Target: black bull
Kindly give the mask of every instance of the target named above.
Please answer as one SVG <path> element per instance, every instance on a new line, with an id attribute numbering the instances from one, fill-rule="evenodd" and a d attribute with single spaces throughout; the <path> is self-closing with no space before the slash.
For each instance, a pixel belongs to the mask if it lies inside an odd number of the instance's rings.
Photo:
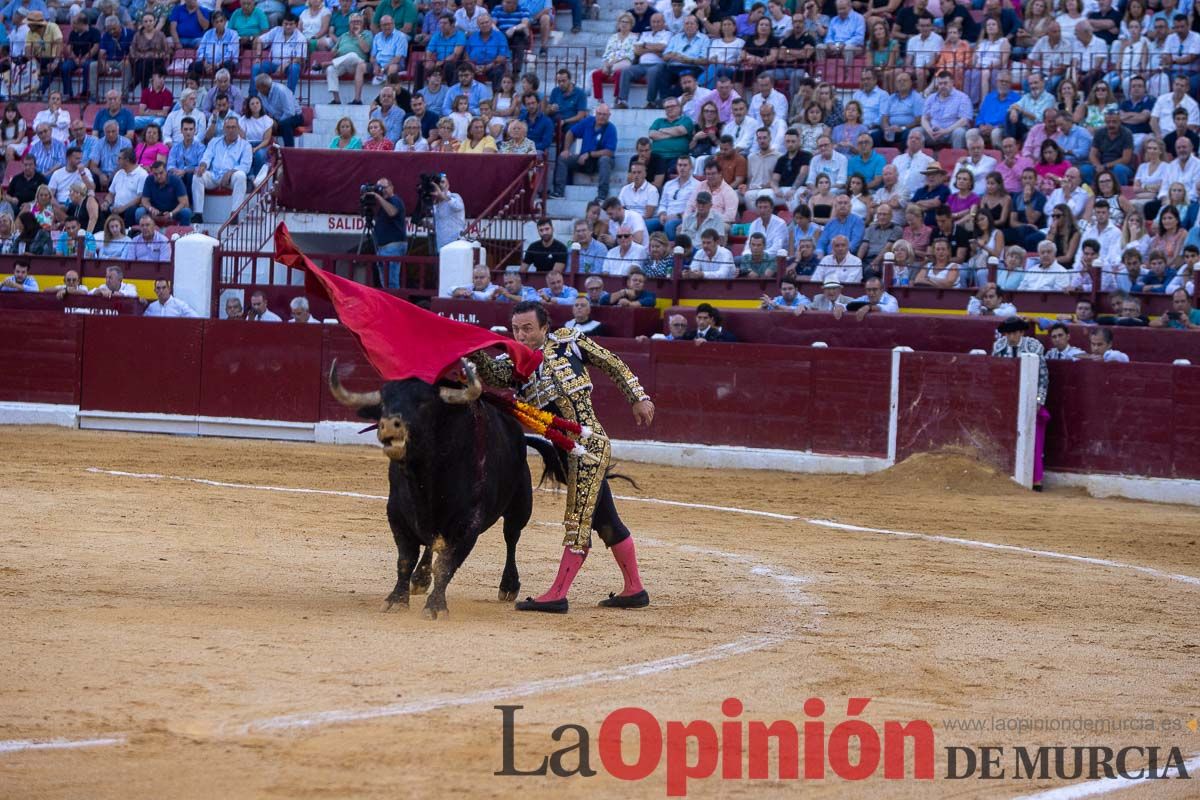
<path id="1" fill-rule="evenodd" d="M 472 550 L 479 535 L 503 516 L 506 558 L 497 596 L 503 601 L 514 601 L 521 586 L 515 556 L 517 542 L 532 513 L 532 485 L 526 457 L 527 444 L 539 452 L 553 473 L 559 458 L 547 441 L 524 435 L 518 422 L 488 402 L 476 402 L 483 390 L 472 364 L 464 363 L 468 385 L 432 385 L 418 379 L 385 382 L 379 392 L 351 393 L 339 384 L 336 361 L 329 375 L 330 391 L 340 403 L 356 410 L 362 418 L 378 421 L 377 437 L 390 461 L 387 516 L 398 551 L 396 585 L 386 600 L 384 610 L 408 605 L 410 594 L 423 594 L 432 585 L 423 612 L 429 619 L 448 612 L 445 593 L 450 580 Z M 421 545 L 427 549 L 418 562 Z"/>

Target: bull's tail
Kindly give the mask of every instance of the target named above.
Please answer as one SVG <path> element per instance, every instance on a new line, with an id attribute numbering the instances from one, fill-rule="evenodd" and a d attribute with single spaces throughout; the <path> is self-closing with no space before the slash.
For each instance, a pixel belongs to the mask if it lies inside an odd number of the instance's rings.
<path id="1" fill-rule="evenodd" d="M 564 454 L 545 438 L 525 434 L 525 439 L 527 446 L 537 451 L 542 458 L 545 468 L 539 483 L 539 487 L 548 482 L 552 485 L 565 485 L 567 481 L 567 467 Z M 604 477 L 609 480 L 622 480 L 627 482 L 639 491 L 641 487 L 630 477 L 614 471 L 616 465 L 611 463 Z"/>
<path id="2" fill-rule="evenodd" d="M 539 487 L 549 482 L 552 486 L 567 484 L 567 468 L 563 454 L 548 440 L 539 436 L 525 435 L 525 442 L 527 446 L 537 451 L 543 460 L 544 470 L 539 482 Z"/>

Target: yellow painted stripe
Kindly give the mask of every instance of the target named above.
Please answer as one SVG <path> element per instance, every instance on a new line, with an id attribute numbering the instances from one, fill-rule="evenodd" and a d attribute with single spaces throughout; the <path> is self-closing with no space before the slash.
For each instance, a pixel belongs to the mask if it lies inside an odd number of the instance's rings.
<path id="1" fill-rule="evenodd" d="M 139 297 L 149 300 L 155 299 L 154 290 L 154 280 L 142 279 L 127 279 L 123 282 L 133 285 L 137 288 Z M 43 290 L 62 285 L 64 280 L 62 275 L 32 275 Z M 90 290 L 103 285 L 105 281 L 103 277 L 88 277 L 81 280 L 82 284 Z"/>

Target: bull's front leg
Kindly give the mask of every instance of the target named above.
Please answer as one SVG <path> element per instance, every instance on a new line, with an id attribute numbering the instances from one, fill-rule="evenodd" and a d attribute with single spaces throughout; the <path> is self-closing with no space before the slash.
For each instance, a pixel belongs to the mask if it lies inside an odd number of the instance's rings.
<path id="1" fill-rule="evenodd" d="M 446 589 L 451 579 L 473 548 L 479 534 L 479 532 L 466 533 L 452 544 L 448 543 L 441 539 L 435 541 L 436 558 L 433 568 L 433 585 L 422 614 L 428 619 L 437 620 L 439 613 L 448 618 L 448 607 L 446 601 Z"/>
<path id="2" fill-rule="evenodd" d="M 394 539 L 398 550 L 397 569 L 397 580 L 394 588 L 385 601 L 383 611 L 389 611 L 397 605 L 407 609 L 409 605 L 410 585 L 412 574 L 417 564 L 420 548 L 420 543 L 406 532 L 393 527 Z"/>

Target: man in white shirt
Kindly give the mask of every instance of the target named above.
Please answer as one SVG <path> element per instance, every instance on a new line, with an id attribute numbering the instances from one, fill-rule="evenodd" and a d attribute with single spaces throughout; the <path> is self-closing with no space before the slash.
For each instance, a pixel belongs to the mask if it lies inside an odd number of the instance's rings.
<path id="1" fill-rule="evenodd" d="M 1028 68 L 1039 70 L 1045 77 L 1046 90 L 1053 94 L 1069 69 L 1076 63 L 1077 58 L 1076 49 L 1072 42 L 1063 38 L 1061 28 L 1058 22 L 1051 20 L 1046 27 L 1045 34 L 1035 44 L 1028 57 Z"/>
<path id="2" fill-rule="evenodd" d="M 755 91 L 749 101 L 749 116 L 761 122 L 760 110 L 764 103 L 774 106 L 776 118 L 786 119 L 788 115 L 788 99 L 785 95 L 774 88 L 774 83 L 769 71 L 760 73 L 757 77 L 755 83 Z"/>
<path id="3" fill-rule="evenodd" d="M 632 240 L 640 245 L 645 246 L 648 239 L 648 233 L 644 219 L 641 215 L 634 211 L 626 209 L 621 201 L 614 196 L 605 201 L 602 208 L 608 220 L 609 236 L 605 243 L 611 246 L 615 246 L 618 232 L 621 226 L 628 227 L 632 235 Z"/>
<path id="4" fill-rule="evenodd" d="M 637 213 L 644 219 L 652 218 L 656 211 L 660 198 L 660 193 L 654 185 L 646 180 L 646 167 L 641 161 L 632 163 L 628 171 L 629 183 L 622 187 L 618 194 L 618 198 L 626 210 Z"/>
<path id="5" fill-rule="evenodd" d="M 1160 139 L 1175 131 L 1173 113 L 1176 108 L 1184 108 L 1188 113 L 1188 125 L 1194 128 L 1200 128 L 1200 105 L 1188 94 L 1190 86 L 1188 76 L 1178 75 L 1172 80 L 1172 93 L 1158 96 L 1151 111 L 1150 125 L 1155 136 Z"/>
<path id="6" fill-rule="evenodd" d="M 68 148 L 65 165 L 54 171 L 49 178 L 48 184 L 57 201 L 61 204 L 67 203 L 70 199 L 70 188 L 79 182 L 94 192 L 95 187 L 90 172 L 82 167 L 82 151 L 78 148 L 73 146 Z"/>
<path id="7" fill-rule="evenodd" d="M 1049 335 L 1051 347 L 1046 350 L 1045 356 L 1047 360 L 1054 360 L 1075 361 L 1087 355 L 1082 349 L 1072 346 L 1069 339 L 1069 330 L 1066 324 L 1058 322 L 1050 326 Z"/>
<path id="8" fill-rule="evenodd" d="M 669 239 L 673 240 L 677 228 L 687 210 L 688 205 L 695 193 L 703 186 L 703 181 L 694 178 L 690 156 L 681 156 L 676 160 L 677 177 L 665 183 L 659 197 L 660 201 L 656 209 L 656 218 L 646 220 L 648 232 L 663 230 Z"/>
<path id="9" fill-rule="evenodd" d="M 198 313 L 186 303 L 173 296 L 171 282 L 164 278 L 157 278 L 154 284 L 154 291 L 157 299 L 149 304 L 144 311 L 144 316 L 157 317 L 184 318 L 199 318 Z"/>
<path id="10" fill-rule="evenodd" d="M 1044 239 L 1038 246 L 1036 258 L 1029 259 L 1026 266 L 1026 271 L 1021 280 L 1019 287 L 1021 291 L 1059 292 L 1069 287 L 1071 275 L 1057 260 L 1057 249 L 1054 243 Z"/>
<path id="11" fill-rule="evenodd" d="M 721 134 L 732 137 L 734 142 L 734 149 L 746 156 L 754 146 L 756 130 L 760 127 L 759 121 L 749 116 L 747 103 L 744 99 L 738 98 L 733 100 L 731 107 L 732 118 L 722 126 Z"/>
<path id="12" fill-rule="evenodd" d="M 122 216 L 127 227 L 132 227 L 136 222 L 135 211 L 141 204 L 142 189 L 149 174 L 137 163 L 133 148 L 124 148 L 118 154 L 119 167 L 112 177 L 109 189 L 110 195 L 110 212 Z"/>
<path id="13" fill-rule="evenodd" d="M 899 305 L 897 299 L 884 290 L 882 280 L 878 277 L 872 276 L 864 281 L 864 294 L 851 302 L 862 304 L 853 312 L 859 321 L 863 320 L 869 313 L 899 313 Z"/>
<path id="14" fill-rule="evenodd" d="M 269 309 L 265 293 L 261 290 L 256 290 L 251 294 L 250 303 L 250 308 L 246 313 L 244 319 L 251 322 L 258 322 L 281 323 L 283 319 Z"/>
<path id="15" fill-rule="evenodd" d="M 108 265 L 105 271 L 105 283 L 91 290 L 88 294 L 107 298 L 116 297 L 137 297 L 138 293 L 135 285 L 123 283 L 123 267 L 116 265 Z"/>
<path id="16" fill-rule="evenodd" d="M 974 131 L 970 131 L 966 136 L 968 155 L 960 159 L 956 166 L 956 170 L 964 169 L 970 172 L 974 178 L 974 193 L 982 197 L 986 192 L 986 179 L 989 174 L 996 170 L 997 162 L 995 158 L 984 153 L 984 141 L 981 135 Z"/>
<path id="17" fill-rule="evenodd" d="M 663 54 L 673 35 L 666 27 L 664 15 L 656 13 L 651 16 L 650 29 L 641 33 L 634 47 L 635 64 L 622 69 L 615 102 L 615 109 L 626 109 L 630 86 L 635 78 L 645 78 L 647 87 L 647 102 L 650 108 L 656 105 L 661 84 L 660 76 L 665 66 Z"/>
<path id="18" fill-rule="evenodd" d="M 932 164 L 937 163 L 935 159 L 923 151 L 925 140 L 923 131 L 919 129 L 914 129 L 909 132 L 906 143 L 906 150 L 894 159 L 892 163 L 896 168 L 898 173 L 898 182 L 910 199 L 914 191 L 925 185 L 924 171 Z"/>
<path id="19" fill-rule="evenodd" d="M 862 260 L 850 252 L 850 243 L 848 237 L 838 234 L 831 239 L 831 252 L 821 259 L 811 278 L 812 282 L 823 283 L 828 280 L 836 281 L 840 284 L 855 283 L 861 283 L 863 274 Z"/>
<path id="20" fill-rule="evenodd" d="M 1106 362 L 1129 363 L 1130 359 L 1126 354 L 1113 348 L 1113 336 L 1111 328 L 1097 326 L 1090 332 L 1090 343 L 1091 355 L 1082 357 L 1091 360 Z"/>
<path id="21" fill-rule="evenodd" d="M 623 224 L 618 227 L 615 236 L 617 244 L 609 250 L 604 265 L 605 274 L 624 276 L 628 274 L 631 268 L 640 266 L 646 257 L 647 251 L 645 247 L 634 240 L 632 228 Z"/>
<path id="22" fill-rule="evenodd" d="M 1079 72 L 1075 79 L 1083 85 L 1088 85 L 1098 78 L 1102 77 L 1109 59 L 1109 49 L 1106 42 L 1099 37 L 1094 35 L 1091 23 L 1085 20 L 1078 23 L 1075 30 L 1075 36 L 1076 40 L 1074 44 Z"/>
<path id="23" fill-rule="evenodd" d="M 183 138 L 182 132 L 180 127 L 183 119 L 189 117 L 195 121 L 197 130 L 206 132 L 208 125 L 208 118 L 197 106 L 196 90 L 187 87 L 182 93 L 180 99 L 180 107 L 170 112 L 165 119 L 162 129 L 163 142 L 169 146 Z"/>
<path id="24" fill-rule="evenodd" d="M 1193 202 L 1197 197 L 1197 185 L 1200 181 L 1200 159 L 1193 157 L 1193 146 L 1190 139 L 1185 136 L 1181 136 L 1176 139 L 1175 146 L 1178 157 L 1167 165 L 1163 181 L 1158 194 L 1159 201 L 1167 197 L 1168 191 L 1171 184 L 1177 182 L 1182 183 L 1187 193 L 1188 200 Z"/>
<path id="25" fill-rule="evenodd" d="M 696 251 L 689 269 L 683 270 L 683 277 L 695 279 L 728 279 L 736 276 L 737 270 L 731 251 L 719 244 L 719 234 L 710 228 L 701 233 L 701 247 Z"/>
<path id="26" fill-rule="evenodd" d="M 309 301 L 305 297 L 299 296 L 292 299 L 289 304 L 289 309 L 291 313 L 291 317 L 287 323 L 312 324 L 320 324 L 321 321 L 312 316 Z"/>
<path id="27" fill-rule="evenodd" d="M 1085 222 L 1081 225 L 1081 238 L 1084 243 L 1093 239 L 1099 247 L 1097 259 L 1103 270 L 1102 291 L 1109 292 L 1119 288 L 1116 281 L 1117 271 L 1122 268 L 1122 233 L 1119 227 L 1111 223 L 1109 205 L 1102 203 L 1096 205 L 1093 211 L 1095 223 Z M 1084 248 L 1081 246 L 1077 252 L 1074 268 L 1078 271 Z"/>
<path id="28" fill-rule="evenodd" d="M 450 296 L 455 299 L 471 299 L 481 301 L 491 301 L 500 288 L 491 282 L 490 273 L 486 266 L 478 265 L 472 269 L 472 285 L 468 287 L 457 287 L 453 289 Z"/>
<path id="29" fill-rule="evenodd" d="M 760 113 L 761 128 L 768 130 L 772 149 L 777 153 L 782 153 L 785 147 L 785 136 L 788 128 L 784 121 L 786 117 L 777 117 L 774 106 L 766 104 L 759 109 Z"/>
<path id="30" fill-rule="evenodd" d="M 765 128 L 759 128 L 756 134 L 756 146 L 747 157 L 747 180 L 742 189 L 743 199 L 746 206 L 752 206 L 760 195 L 773 199 L 774 190 L 771 185 L 772 175 L 780 154 L 771 147 L 770 132 Z"/>
<path id="31" fill-rule="evenodd" d="M 1165 48 L 1164 61 L 1171 66 L 1177 75 L 1182 74 L 1189 78 L 1189 92 L 1194 93 L 1200 90 L 1200 75 L 1197 71 L 1200 67 L 1200 34 L 1190 30 L 1190 20 L 1188 15 L 1176 13 L 1171 22 L 1172 32 L 1167 38 Z"/>
<path id="32" fill-rule="evenodd" d="M 847 180 L 848 159 L 843 155 L 833 150 L 832 140 L 828 135 L 821 135 L 817 141 L 817 153 L 810 162 L 808 176 L 806 182 L 809 187 L 815 186 L 816 178 L 823 174 L 829 176 L 834 190 L 841 191 L 845 189 Z"/>
<path id="33" fill-rule="evenodd" d="M 923 93 L 928 84 L 929 71 L 944 45 L 944 38 L 933 30 L 933 16 L 922 15 L 917 21 L 918 36 L 911 37 L 907 40 L 906 59 L 908 66 L 915 70 L 917 78 L 917 90 Z"/>
<path id="34" fill-rule="evenodd" d="M 756 233 L 762 234 L 766 241 L 766 252 L 771 255 L 775 255 L 781 250 L 787 251 L 788 235 L 787 225 L 783 219 L 773 213 L 773 200 L 770 195 L 758 196 L 755 202 L 755 210 L 757 215 L 750 225 L 748 237 L 752 236 Z"/>
<path id="35" fill-rule="evenodd" d="M 1065 203 L 1069 206 L 1076 219 L 1083 218 L 1085 210 L 1091 199 L 1091 195 L 1081 187 L 1081 174 L 1077 168 L 1071 167 L 1064 175 L 1062 185 L 1051 192 L 1047 199 L 1045 209 L 1052 209 L 1059 204 Z M 1048 215 L 1046 221 L 1047 228 L 1051 219 Z"/>

